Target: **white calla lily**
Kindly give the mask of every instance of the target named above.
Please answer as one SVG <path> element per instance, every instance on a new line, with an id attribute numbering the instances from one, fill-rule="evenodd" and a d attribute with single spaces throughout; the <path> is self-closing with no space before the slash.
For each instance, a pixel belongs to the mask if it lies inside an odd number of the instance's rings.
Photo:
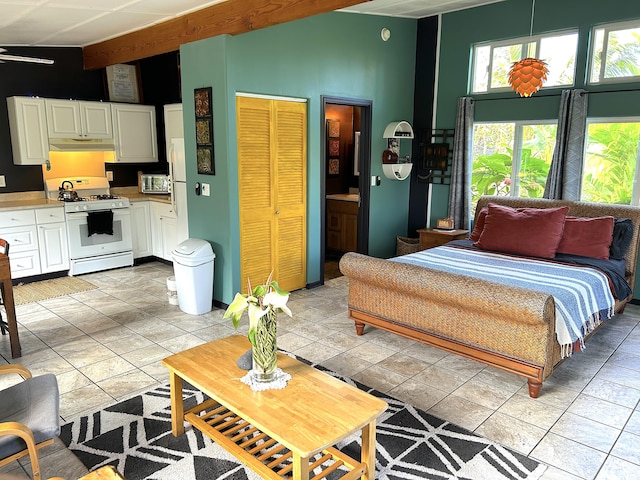
<path id="1" fill-rule="evenodd" d="M 284 295 L 280 294 L 275 291 L 273 291 L 266 294 L 263 300 L 263 306 L 269 306 L 280 309 L 288 315 L 292 316 L 290 311 L 286 304 L 289 298 L 289 294 Z"/>
<path id="2" fill-rule="evenodd" d="M 249 292 L 246 294 L 236 293 L 234 299 L 225 311 L 224 318 L 231 318 L 235 329 L 237 329 L 243 313 L 247 311 L 249 319 L 249 327 L 248 336 L 252 344 L 255 336 L 255 332 L 261 318 L 271 312 L 278 313 L 276 312 L 281 311 L 292 317 L 292 312 L 286 305 L 290 296 L 289 292 L 283 290 L 278 286 L 277 282 L 272 280 L 270 276 L 267 282 L 263 285 L 258 285 L 252 289 L 249 283 Z"/>

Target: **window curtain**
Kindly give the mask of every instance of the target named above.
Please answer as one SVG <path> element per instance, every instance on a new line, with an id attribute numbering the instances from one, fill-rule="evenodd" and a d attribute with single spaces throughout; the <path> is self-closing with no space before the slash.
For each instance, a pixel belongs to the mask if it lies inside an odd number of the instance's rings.
<path id="1" fill-rule="evenodd" d="M 472 162 L 471 154 L 472 150 L 473 121 L 474 117 L 474 100 L 470 97 L 459 97 L 457 105 L 457 114 L 453 145 L 448 216 L 453 219 L 455 228 L 464 229 L 470 229 L 471 178 Z"/>
<path id="2" fill-rule="evenodd" d="M 562 90 L 555 147 L 543 197 L 553 199 L 580 200 L 584 147 L 586 128 L 588 97 L 588 92 L 580 89 Z"/>

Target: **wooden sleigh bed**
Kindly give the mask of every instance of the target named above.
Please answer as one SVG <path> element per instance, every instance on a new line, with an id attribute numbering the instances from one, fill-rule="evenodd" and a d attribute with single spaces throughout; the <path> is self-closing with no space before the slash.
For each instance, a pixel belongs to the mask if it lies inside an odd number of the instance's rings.
<path id="1" fill-rule="evenodd" d="M 433 257 L 420 258 L 420 253 L 393 259 L 381 259 L 354 253 L 345 254 L 340 261 L 340 270 L 349 280 L 349 317 L 354 320 L 357 334 L 362 336 L 366 324 L 520 375 L 527 379 L 530 397 L 537 398 L 543 382 L 567 354 L 580 349 L 580 345 L 602 325 L 599 321 L 584 331 L 584 335 L 567 350 L 567 345 L 560 346 L 556 329 L 556 316 L 562 317 L 561 300 L 549 292 L 502 283 L 503 279 L 496 281 L 453 272 L 431 264 Z M 632 299 L 640 236 L 640 208 L 623 205 L 597 204 L 556 200 L 485 196 L 479 200 L 476 210 L 476 229 L 481 215 L 487 223 L 483 230 L 473 232 L 477 245 L 491 245 L 477 240 L 479 234 L 490 240 L 490 227 L 495 234 L 497 214 L 505 210 L 536 211 L 546 208 L 545 213 L 562 209 L 573 222 L 587 222 L 591 224 L 604 218 L 625 219 L 627 249 L 620 253 L 623 272 L 618 281 L 626 288 L 624 298 L 616 298 L 615 288 L 611 288 L 609 316 L 623 311 L 626 303 Z M 486 250 L 467 244 L 441 247 L 423 252 L 423 256 L 439 254 L 439 249 L 458 250 Z M 523 262 L 532 257 L 489 250 L 489 256 L 494 252 L 508 261 L 522 257 Z M 541 263 L 554 264 L 559 256 L 547 257 Z M 579 283 L 576 277 L 570 271 L 567 283 Z M 603 276 L 611 287 L 611 276 Z M 595 269 L 574 266 L 582 271 Z M 570 229 L 563 226 L 565 238 Z M 613 230 L 613 237 L 620 232 Z"/>

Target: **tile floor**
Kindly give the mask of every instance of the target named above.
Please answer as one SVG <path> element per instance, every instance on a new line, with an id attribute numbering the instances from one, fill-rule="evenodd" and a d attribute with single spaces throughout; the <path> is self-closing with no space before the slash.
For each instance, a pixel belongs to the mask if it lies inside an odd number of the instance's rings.
<path id="1" fill-rule="evenodd" d="M 543 479 L 640 479 L 640 306 L 631 305 L 592 338 L 586 351 L 570 358 L 545 383 L 539 399 L 528 398 L 526 382 L 513 375 L 380 331 L 369 329 L 359 338 L 347 316 L 347 278 L 332 279 L 322 287 L 294 292 L 289 303 L 296 319 L 280 318 L 279 347 L 316 362 L 501 443 L 549 465 Z M 37 373 L 51 372 L 57 375 L 61 392 L 61 414 L 63 422 L 96 410 L 148 388 L 168 381 L 168 374 L 159 362 L 166 356 L 198 344 L 235 333 L 230 321 L 222 319 L 222 309 L 198 316 L 186 315 L 166 300 L 166 277 L 172 274 L 171 266 L 155 262 L 138 266 L 81 276 L 99 288 L 69 296 L 17 307 L 23 355 L 19 360 Z M 69 480 L 77 478 L 87 471 L 59 444 L 43 454 L 43 478 L 61 476 Z M 0 471 L 15 478 L 27 478 L 22 467 L 15 462 Z M 6 363 L 11 361 L 8 337 L 1 337 L 0 352 Z"/>

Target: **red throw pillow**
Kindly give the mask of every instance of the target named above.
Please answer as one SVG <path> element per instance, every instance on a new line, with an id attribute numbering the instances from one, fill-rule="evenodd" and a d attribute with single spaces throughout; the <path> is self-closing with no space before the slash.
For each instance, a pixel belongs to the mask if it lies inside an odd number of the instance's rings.
<path id="1" fill-rule="evenodd" d="M 568 216 L 565 222 L 564 231 L 560 242 L 557 249 L 557 253 L 561 253 L 577 255 L 601 259 L 609 259 L 611 245 L 613 236 L 614 218 L 610 216 L 593 218 L 577 217 Z"/>
<path id="2" fill-rule="evenodd" d="M 553 258 L 562 237 L 566 214 L 570 208 L 566 206 L 546 209 L 526 208 L 515 209 L 495 204 L 489 204 L 484 227 L 479 239 L 474 245 L 484 249 L 521 255 L 548 258 Z"/>
<path id="3" fill-rule="evenodd" d="M 487 207 L 483 207 L 478 214 L 475 222 L 474 227 L 469 239 L 473 241 L 478 241 L 482 232 L 484 228 L 486 215 L 488 210 Z"/>

